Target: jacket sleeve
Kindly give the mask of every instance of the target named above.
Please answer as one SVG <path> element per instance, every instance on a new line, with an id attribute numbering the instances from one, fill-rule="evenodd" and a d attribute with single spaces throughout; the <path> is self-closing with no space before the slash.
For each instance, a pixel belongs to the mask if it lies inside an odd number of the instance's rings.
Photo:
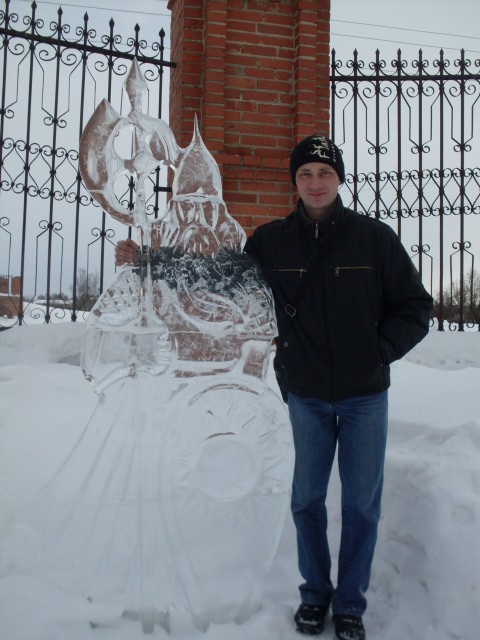
<path id="1" fill-rule="evenodd" d="M 245 253 L 249 255 L 260 265 L 262 265 L 262 262 L 260 254 L 257 248 L 255 239 L 254 235 L 247 238 L 243 251 Z"/>
<path id="2" fill-rule="evenodd" d="M 429 329 L 433 300 L 422 284 L 420 276 L 404 247 L 393 230 L 388 228 L 386 236 L 381 239 L 382 282 L 384 305 L 384 313 L 378 327 L 379 343 L 385 359 L 385 365 L 401 358 L 426 336 Z"/>
<path id="3" fill-rule="evenodd" d="M 248 238 L 246 242 L 244 247 L 243 252 L 248 255 L 253 259 L 260 269 L 265 279 L 271 287 L 271 284 L 262 254 L 262 252 L 258 245 L 257 238 L 254 232 L 254 234 Z"/>

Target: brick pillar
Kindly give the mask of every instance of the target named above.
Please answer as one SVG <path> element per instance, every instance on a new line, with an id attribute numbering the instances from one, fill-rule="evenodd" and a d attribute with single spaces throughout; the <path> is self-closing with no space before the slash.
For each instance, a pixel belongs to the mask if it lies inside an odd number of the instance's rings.
<path id="1" fill-rule="evenodd" d="M 177 63 L 177 68 L 171 72 L 170 95 L 170 125 L 180 145 L 187 146 L 192 136 L 194 114 L 198 115 L 202 137 L 219 164 L 222 174 L 224 199 L 230 212 L 235 216 L 248 232 L 266 220 L 286 216 L 294 206 L 294 192 L 288 172 L 288 153 L 297 141 L 312 133 L 329 134 L 329 40 L 330 0 L 169 0 L 168 8 L 172 11 L 171 30 L 171 60 Z"/>

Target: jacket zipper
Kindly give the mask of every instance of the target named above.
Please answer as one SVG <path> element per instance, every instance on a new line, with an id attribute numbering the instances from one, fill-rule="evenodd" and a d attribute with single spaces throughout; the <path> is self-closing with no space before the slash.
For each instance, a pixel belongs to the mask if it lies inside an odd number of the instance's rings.
<path id="1" fill-rule="evenodd" d="M 338 266 L 336 267 L 335 268 L 335 276 L 339 278 L 341 270 L 342 271 L 349 270 L 368 270 L 373 271 L 374 269 L 373 267 L 367 266 Z"/>
<path id="2" fill-rule="evenodd" d="M 322 269 L 320 270 L 321 288 L 322 302 L 323 300 L 322 311 L 325 323 L 325 328 L 330 371 L 330 378 L 329 382 L 330 386 L 329 394 L 331 403 L 336 402 L 336 390 L 335 367 L 335 363 L 334 352 L 332 344 L 332 336 L 330 324 L 330 316 L 327 301 L 325 282 L 325 275 Z"/>

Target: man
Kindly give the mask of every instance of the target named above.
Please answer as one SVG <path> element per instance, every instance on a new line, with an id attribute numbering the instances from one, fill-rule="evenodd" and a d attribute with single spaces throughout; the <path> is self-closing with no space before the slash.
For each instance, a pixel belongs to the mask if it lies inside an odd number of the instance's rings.
<path id="1" fill-rule="evenodd" d="M 391 228 L 375 219 L 357 214 L 343 206 L 337 190 L 346 177 L 341 152 L 329 138 L 313 135 L 300 142 L 290 154 L 290 174 L 300 196 L 296 210 L 286 218 L 268 223 L 257 229 L 244 248 L 261 264 L 274 294 L 278 327 L 275 367 L 284 398 L 287 402 L 292 425 L 296 456 L 292 496 L 292 512 L 297 531 L 299 569 L 305 581 L 300 587 L 301 604 L 294 617 L 299 632 L 321 634 L 327 612 L 331 606 L 336 640 L 365 640 L 365 630 L 362 622 L 379 520 L 387 429 L 387 390 L 390 384 L 389 364 L 403 356 L 427 334 L 432 302 L 403 246 Z M 331 563 L 327 534 L 326 494 L 337 444 L 339 470 L 342 486 L 342 527 L 336 588 L 330 578 Z"/>

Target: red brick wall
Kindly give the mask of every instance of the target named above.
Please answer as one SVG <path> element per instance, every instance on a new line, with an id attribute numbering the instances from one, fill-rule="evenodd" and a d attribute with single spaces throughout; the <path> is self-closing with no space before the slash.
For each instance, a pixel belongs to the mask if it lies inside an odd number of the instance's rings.
<path id="1" fill-rule="evenodd" d="M 265 221 L 287 215 L 294 205 L 294 190 L 290 182 L 288 167 L 289 152 L 296 142 L 310 133 L 329 133 L 329 34 L 330 0 L 169 0 L 169 8 L 172 12 L 171 36 L 172 42 L 171 60 L 178 64 L 171 74 L 170 95 L 170 125 L 182 147 L 187 146 L 192 136 L 194 113 L 198 116 L 204 141 L 219 164 L 222 174 L 224 198 L 228 208 L 248 232 Z"/>
<path id="2" fill-rule="evenodd" d="M 12 276 L 2 275 L 0 278 L 0 293 L 7 294 L 11 294 L 15 296 L 19 296 L 21 287 L 21 276 Z"/>

